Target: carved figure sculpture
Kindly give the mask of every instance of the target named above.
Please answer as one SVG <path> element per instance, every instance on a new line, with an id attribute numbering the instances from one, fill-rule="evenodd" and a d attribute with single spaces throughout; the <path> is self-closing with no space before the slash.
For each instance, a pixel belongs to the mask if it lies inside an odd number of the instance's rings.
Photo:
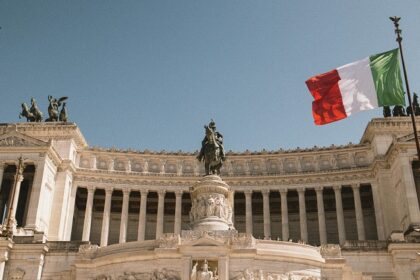
<path id="1" fill-rule="evenodd" d="M 22 112 L 20 113 L 19 118 L 24 117 L 26 118 L 28 122 L 41 122 L 43 114 L 42 113 L 39 109 L 37 105 L 36 100 L 33 98 L 31 98 L 31 108 L 29 109 L 27 104 L 25 103 L 23 103 L 21 104 L 22 108 Z"/>
<path id="2" fill-rule="evenodd" d="M 383 115 L 385 118 L 390 117 L 391 117 L 391 110 L 389 106 L 384 106 L 383 109 Z M 407 110 L 408 112 L 408 109 Z"/>
<path id="3" fill-rule="evenodd" d="M 416 93 L 414 93 L 413 96 L 413 100 L 412 104 L 414 109 L 414 114 L 415 116 L 419 116 L 420 114 L 420 106 L 418 102 L 418 97 Z M 410 106 L 407 106 L 406 110 L 407 114 L 407 115 L 411 115 L 412 111 Z"/>
<path id="4" fill-rule="evenodd" d="M 202 146 L 199 154 L 196 158 L 201 162 L 204 158 L 205 165 L 205 169 L 206 175 L 215 174 L 220 174 L 220 170 L 222 166 L 225 159 L 225 156 L 223 144 L 223 135 L 216 131 L 216 126 L 214 121 L 211 121 L 208 126 L 206 125 L 204 126 L 206 134 L 202 142 Z"/>
<path id="5" fill-rule="evenodd" d="M 63 122 L 67 122 L 68 118 L 67 110 L 66 108 L 66 104 L 64 101 L 62 108 L 60 112 L 59 119 L 59 121 Z"/>
<path id="6" fill-rule="evenodd" d="M 48 96 L 49 104 L 48 110 L 49 118 L 45 120 L 48 122 L 57 122 L 59 119 L 59 114 L 58 110 L 62 103 L 64 101 L 68 99 L 68 97 L 62 97 L 58 99 L 55 98 L 51 96 Z"/>
<path id="7" fill-rule="evenodd" d="M 196 262 L 192 270 L 191 275 L 191 280 L 215 280 L 219 277 L 213 275 L 213 273 L 209 268 L 207 260 L 205 260 L 201 268 L 201 270 L 197 271 L 197 267 L 198 263 Z"/>
<path id="8" fill-rule="evenodd" d="M 393 115 L 394 117 L 399 116 L 406 116 L 404 107 L 400 105 L 396 105 L 395 107 L 394 105 L 393 111 Z"/>

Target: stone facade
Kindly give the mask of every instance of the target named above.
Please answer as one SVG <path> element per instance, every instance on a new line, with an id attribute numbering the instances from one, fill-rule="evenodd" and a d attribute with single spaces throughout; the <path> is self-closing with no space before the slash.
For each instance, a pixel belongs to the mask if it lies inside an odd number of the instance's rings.
<path id="1" fill-rule="evenodd" d="M 107 149 L 89 147 L 78 127 L 71 123 L 34 123 L 0 124 L 0 211 L 4 225 L 13 191 L 17 160 L 22 155 L 26 165 L 16 205 L 14 237 L 0 239 L 0 279 L 191 279 L 194 268 L 199 272 L 205 262 L 216 279 L 420 279 L 419 237 L 420 227 L 419 193 L 420 189 L 420 165 L 417 161 L 411 123 L 408 117 L 373 119 L 367 126 L 360 143 L 319 148 L 235 153 L 229 151 L 219 181 L 203 178 L 204 168 L 195 158 L 194 153 L 178 153 Z"/>

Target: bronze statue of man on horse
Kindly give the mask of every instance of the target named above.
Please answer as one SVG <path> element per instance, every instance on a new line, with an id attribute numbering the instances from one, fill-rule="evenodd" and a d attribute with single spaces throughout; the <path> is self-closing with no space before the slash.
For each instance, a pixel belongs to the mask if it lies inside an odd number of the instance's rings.
<path id="1" fill-rule="evenodd" d="M 213 174 L 220 175 L 220 170 L 222 166 L 225 159 L 225 154 L 223 144 L 223 135 L 216 130 L 216 126 L 214 121 L 212 120 L 209 124 L 204 126 L 206 134 L 202 142 L 202 146 L 199 154 L 196 158 L 200 161 L 204 160 L 205 166 L 205 170 L 207 176 Z"/>

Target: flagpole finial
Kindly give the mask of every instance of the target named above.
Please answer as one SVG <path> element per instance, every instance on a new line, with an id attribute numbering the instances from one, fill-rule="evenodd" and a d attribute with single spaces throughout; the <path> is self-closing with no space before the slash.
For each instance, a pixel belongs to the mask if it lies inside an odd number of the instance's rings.
<path id="1" fill-rule="evenodd" d="M 397 36 L 396 40 L 397 42 L 401 42 L 402 40 L 401 34 L 402 30 L 400 29 L 399 28 L 399 22 L 401 18 L 402 17 L 393 16 L 395 17 L 389 17 L 389 18 L 394 24 L 395 29 L 395 33 Z"/>

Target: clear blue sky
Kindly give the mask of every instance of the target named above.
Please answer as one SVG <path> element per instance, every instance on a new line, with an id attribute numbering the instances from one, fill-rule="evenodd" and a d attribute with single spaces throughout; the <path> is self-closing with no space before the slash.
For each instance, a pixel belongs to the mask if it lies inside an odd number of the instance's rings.
<path id="1" fill-rule="evenodd" d="M 403 41 L 412 91 L 420 92 L 420 4 L 418 0 L 391 1 L 387 0 L 351 1 L 195 1 L 76 1 L 11 1 L 0 1 L 0 122 L 19 122 L 20 102 L 28 102 L 33 95 L 47 116 L 47 95 L 70 97 L 67 104 L 71 120 L 78 124 L 90 145 L 94 146 L 175 151 L 193 151 L 199 148 L 204 132 L 203 126 L 213 117 L 220 132 L 224 134 L 226 149 L 235 151 L 305 147 L 336 145 L 359 141 L 370 118 L 383 116 L 381 109 L 356 114 L 345 120 L 324 126 L 314 126 L 311 112 L 311 97 L 304 83 L 307 78 L 353 61 L 396 47 L 394 28 L 388 17 L 395 15 L 402 16 Z"/>

